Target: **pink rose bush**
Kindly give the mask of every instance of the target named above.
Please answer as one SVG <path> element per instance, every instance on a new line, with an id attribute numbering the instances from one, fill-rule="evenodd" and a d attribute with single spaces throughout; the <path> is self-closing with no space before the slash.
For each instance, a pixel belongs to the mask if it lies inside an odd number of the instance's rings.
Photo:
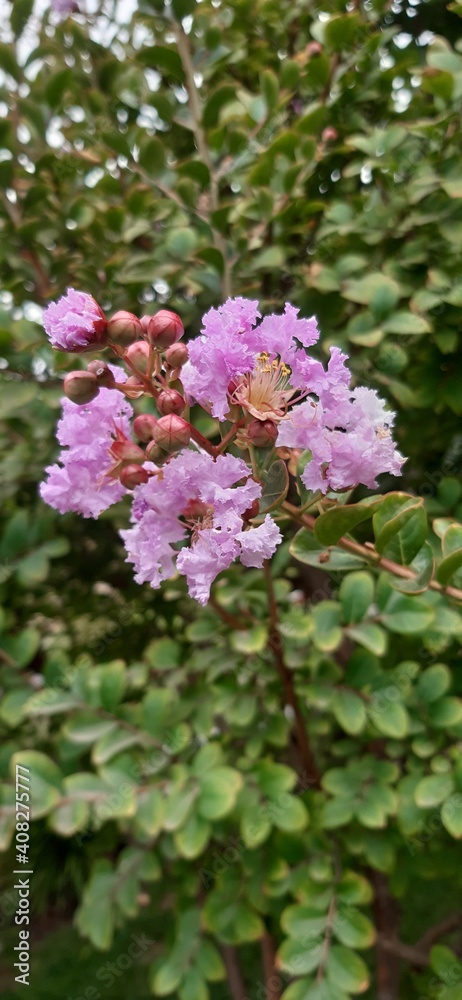
<path id="1" fill-rule="evenodd" d="M 62 451 L 41 487 L 42 499 L 62 513 L 75 512 L 93 518 L 125 497 L 132 498 L 131 526 L 120 532 L 137 582 L 157 587 L 176 572 L 185 576 L 190 595 L 202 605 L 208 601 L 213 580 L 237 559 L 246 567 L 262 567 L 283 539 L 278 521 L 284 513 L 284 492 L 268 510 L 264 487 L 275 461 L 286 462 L 292 472 L 291 458 L 305 452 L 306 461 L 300 482 L 315 496 L 348 490 L 359 484 L 375 488 L 377 476 L 385 472 L 398 476 L 403 461 L 391 436 L 394 416 L 371 388 L 351 388 L 346 355 L 333 346 L 326 369 L 309 351 L 320 338 L 316 318 L 303 319 L 289 303 L 282 313 L 262 317 L 257 302 L 238 297 L 205 314 L 201 334 L 187 345 L 180 343 L 184 328 L 179 317 L 167 309 L 140 319 L 123 310 L 108 320 L 92 296 L 72 290 L 44 311 L 45 330 L 55 349 L 79 353 L 107 348 L 118 358 L 117 366 L 95 361 L 65 377 L 63 413 L 56 432 Z M 191 416 L 191 407 L 201 408 L 217 421 L 216 443 L 202 436 Z M 152 400 L 147 413 L 146 398 Z"/>

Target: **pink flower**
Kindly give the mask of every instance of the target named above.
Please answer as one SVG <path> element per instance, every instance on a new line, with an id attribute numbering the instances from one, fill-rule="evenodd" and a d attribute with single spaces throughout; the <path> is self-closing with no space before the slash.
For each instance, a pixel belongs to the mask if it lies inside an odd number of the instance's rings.
<path id="1" fill-rule="evenodd" d="M 272 555 L 281 539 L 279 529 L 270 516 L 258 527 L 244 526 L 243 515 L 261 494 L 261 487 L 249 475 L 249 469 L 244 461 L 231 455 L 219 456 L 215 462 L 208 454 L 186 451 L 167 463 L 158 477 L 154 477 L 134 490 L 133 527 L 121 533 L 127 549 L 128 561 L 134 563 L 137 583 L 149 582 L 155 589 L 176 571 L 186 576 L 190 594 L 203 605 L 207 602 L 213 580 L 238 557 L 247 566 L 262 566 L 264 560 Z M 180 544 L 189 543 L 178 551 Z"/>
<path id="2" fill-rule="evenodd" d="M 277 445 L 311 451 L 312 457 L 301 476 L 303 484 L 310 490 L 326 493 L 330 490 L 341 491 L 360 483 L 371 488 L 377 487 L 376 477 L 385 471 L 398 477 L 404 460 L 397 450 L 391 434 L 395 414 L 386 410 L 384 401 L 379 398 L 374 390 L 361 387 L 351 391 L 344 389 L 337 396 L 327 397 L 327 406 L 321 402 L 306 401 L 293 409 L 287 419 L 280 424 Z"/>
<path id="3" fill-rule="evenodd" d="M 64 17 L 78 11 L 78 4 L 73 0 L 52 0 L 51 6 L 54 12 Z"/>
<path id="4" fill-rule="evenodd" d="M 307 320 L 298 318 L 298 310 L 287 303 L 283 315 L 272 314 L 266 317 L 257 325 L 260 315 L 257 302 L 241 298 L 231 299 L 217 309 L 212 309 L 205 315 L 203 331 L 200 337 L 189 345 L 189 362 L 183 367 L 182 380 L 187 393 L 220 420 L 225 419 L 231 403 L 236 402 L 258 419 L 280 419 L 284 414 L 297 389 L 307 390 L 305 367 L 307 358 L 306 349 L 317 341 L 319 334 L 315 317 Z"/>
<path id="5" fill-rule="evenodd" d="M 101 308 L 91 295 L 69 288 L 64 296 L 57 301 L 49 304 L 43 315 L 43 325 L 53 347 L 62 351 L 79 353 L 91 349 L 95 350 L 104 343 L 107 325 L 107 321 Z"/>
<path id="6" fill-rule="evenodd" d="M 40 491 L 43 500 L 61 513 L 75 512 L 87 517 L 97 518 L 101 512 L 122 498 L 126 491 L 120 483 L 105 476 L 112 463 L 109 452 L 118 431 L 129 437 L 130 431 L 129 419 L 133 412 L 130 404 L 120 392 L 102 387 L 97 397 L 89 404 L 77 407 L 65 397 L 62 402 L 63 415 L 57 426 L 57 438 L 62 447 L 58 462 L 46 469 L 48 479 L 41 484 Z M 119 381 L 124 382 L 127 374 L 115 366 L 110 366 L 113 373 Z"/>

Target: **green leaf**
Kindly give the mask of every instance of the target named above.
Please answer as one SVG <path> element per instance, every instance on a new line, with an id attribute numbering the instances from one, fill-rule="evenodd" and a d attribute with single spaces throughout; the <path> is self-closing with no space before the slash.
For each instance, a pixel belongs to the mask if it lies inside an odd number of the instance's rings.
<path id="1" fill-rule="evenodd" d="M 333 929 L 335 937 L 339 940 L 341 944 L 351 948 L 368 948 L 373 945 L 376 937 L 376 933 L 375 928 L 371 921 L 365 915 L 351 907 L 341 906 L 337 911 L 334 918 Z"/>
<path id="2" fill-rule="evenodd" d="M 179 1000 L 209 1000 L 209 992 L 206 984 L 199 970 L 195 966 L 186 972 L 178 992 Z"/>
<path id="3" fill-rule="evenodd" d="M 343 572 L 353 569 L 361 568 L 364 564 L 365 560 L 335 547 L 331 549 L 321 545 L 309 530 L 302 528 L 295 535 L 290 545 L 290 552 L 293 557 L 302 563 L 329 571 L 339 571 Z"/>
<path id="4" fill-rule="evenodd" d="M 305 829 L 309 821 L 308 813 L 302 801 L 293 795 L 285 794 L 280 804 L 280 808 L 274 808 L 274 824 L 278 829 L 289 832 L 296 832 Z"/>
<path id="5" fill-rule="evenodd" d="M 263 478 L 262 496 L 259 502 L 259 514 L 265 514 L 277 507 L 282 503 L 286 496 L 289 484 L 288 472 L 286 464 L 281 459 L 273 463 L 268 472 Z"/>
<path id="6" fill-rule="evenodd" d="M 384 626 L 391 631 L 400 634 L 408 635 L 423 633 L 432 624 L 435 615 L 434 608 L 430 605 L 425 603 L 420 596 L 409 597 L 396 593 L 389 599 L 385 610 L 380 617 Z"/>
<path id="7" fill-rule="evenodd" d="M 218 819 L 228 814 L 234 807 L 238 793 L 242 785 L 242 778 L 239 772 L 229 767 L 220 767 L 215 770 L 206 774 L 200 778 L 200 792 L 198 800 L 198 810 L 203 818 L 211 820 Z"/>
<path id="8" fill-rule="evenodd" d="M 441 817 L 443 825 L 450 835 L 456 839 L 462 838 L 462 797 L 459 793 L 449 797 L 444 803 L 441 810 Z"/>
<path id="9" fill-rule="evenodd" d="M 340 606 L 337 602 L 327 601 L 321 601 L 312 608 L 312 617 L 314 624 L 314 628 L 313 641 L 317 648 L 324 652 L 329 652 L 335 650 L 341 643 L 343 636 L 342 630 L 340 626 Z"/>
<path id="10" fill-rule="evenodd" d="M 416 498 L 399 492 L 387 494 L 379 509 L 373 514 L 373 525 L 376 548 L 380 555 L 406 566 L 414 559 L 426 540 L 427 530 L 427 520 L 422 498 Z"/>
<path id="11" fill-rule="evenodd" d="M 267 627 L 263 624 L 258 624 L 252 628 L 235 631 L 231 633 L 230 642 L 232 649 L 237 652 L 249 655 L 261 652 L 265 649 L 268 639 Z"/>
<path id="12" fill-rule="evenodd" d="M 442 543 L 443 554 L 444 558 L 437 568 L 436 574 L 438 581 L 444 585 L 448 584 L 453 575 L 462 567 L 462 526 L 455 524 L 451 524 L 443 534 Z"/>
<path id="13" fill-rule="evenodd" d="M 65 837 L 70 837 L 79 831 L 84 830 L 88 824 L 90 813 L 89 805 L 85 801 L 79 800 L 75 800 L 70 802 L 66 802 L 56 808 L 49 817 L 48 824 L 52 830 L 60 836 Z"/>
<path id="14" fill-rule="evenodd" d="M 409 731 L 409 719 L 407 711 L 403 704 L 391 700 L 387 702 L 385 698 L 378 703 L 377 710 L 373 706 L 370 710 L 371 718 L 378 731 L 392 738 L 399 739 L 403 738 Z"/>
<path id="15" fill-rule="evenodd" d="M 415 594 L 423 593 L 427 589 L 433 574 L 435 560 L 434 559 L 433 551 L 429 543 L 425 542 L 423 546 L 419 551 L 410 564 L 410 568 L 415 572 L 416 576 L 408 579 L 389 573 L 388 578 L 390 585 L 396 590 L 402 593 Z"/>
<path id="16" fill-rule="evenodd" d="M 428 716 L 430 723 L 433 727 L 443 729 L 457 725 L 462 721 L 462 700 L 458 698 L 449 696 L 441 698 L 428 706 Z"/>
<path id="17" fill-rule="evenodd" d="M 260 79 L 261 90 L 267 106 L 268 111 L 273 111 L 277 105 L 279 94 L 279 82 L 278 77 L 271 69 L 265 69 L 262 73 Z"/>
<path id="18" fill-rule="evenodd" d="M 178 967 L 178 963 L 171 959 L 160 966 L 155 973 L 152 982 L 152 989 L 155 996 L 167 996 L 174 992 L 180 986 L 182 975 L 182 970 Z"/>
<path id="19" fill-rule="evenodd" d="M 347 690 L 336 690 L 333 695 L 332 702 L 332 709 L 336 719 L 345 731 L 352 735 L 355 735 L 363 730 L 366 723 L 366 709 L 363 701 L 358 695 L 351 691 Z"/>
<path id="20" fill-rule="evenodd" d="M 419 808 L 426 809 L 435 807 L 441 804 L 452 792 L 454 788 L 454 783 L 451 775 L 444 773 L 443 774 L 433 775 L 423 778 L 418 784 L 414 793 L 414 799 L 416 804 Z"/>
<path id="21" fill-rule="evenodd" d="M 210 941 L 203 939 L 200 944 L 196 956 L 196 960 L 197 966 L 205 979 L 211 982 L 219 982 L 226 978 L 226 968 L 217 949 Z"/>
<path id="22" fill-rule="evenodd" d="M 428 703 L 432 703 L 444 695 L 451 685 L 451 673 L 448 667 L 444 664 L 434 664 L 426 670 L 419 678 L 417 682 L 417 692 L 424 702 Z"/>
<path id="23" fill-rule="evenodd" d="M 351 799 L 339 797 L 331 800 L 326 803 L 323 809 L 321 818 L 322 822 L 322 826 L 326 829 L 334 829 L 338 827 L 343 826 L 349 823 L 353 817 L 353 805 Z"/>
<path id="24" fill-rule="evenodd" d="M 25 628 L 16 636 L 0 636 L 0 649 L 3 649 L 7 656 L 13 660 L 15 665 L 19 667 L 25 667 L 33 660 L 40 646 L 41 638 L 40 633 L 34 628 Z"/>
<path id="25" fill-rule="evenodd" d="M 401 292 L 397 282 L 380 273 L 372 273 L 362 278 L 345 281 L 343 288 L 343 294 L 345 298 L 351 301 L 369 306 L 376 318 L 380 319 L 391 311 L 401 296 Z"/>
<path id="26" fill-rule="evenodd" d="M 199 816 L 193 813 L 189 816 L 181 830 L 175 836 L 175 844 L 180 855 L 188 860 L 197 858 L 204 850 L 211 836 L 211 827 L 209 823 Z"/>
<path id="27" fill-rule="evenodd" d="M 22 778 L 22 783 L 30 787 L 30 802 L 31 814 L 34 819 L 47 815 L 59 802 L 63 794 L 63 781 L 61 771 L 51 759 L 41 752 L 33 750 L 19 751 L 12 756 L 10 767 L 10 774 L 15 778 L 16 767 L 26 768 L 28 772 L 27 779 Z M 24 769 L 18 773 L 24 776 Z"/>
<path id="28" fill-rule="evenodd" d="M 97 949 L 108 950 L 112 943 L 115 921 L 115 910 L 112 897 L 114 887 L 115 877 L 112 870 L 98 870 L 96 867 L 90 879 L 84 889 L 81 904 L 76 914 L 75 922 L 78 929 Z"/>
<path id="29" fill-rule="evenodd" d="M 339 595 L 342 608 L 342 613 L 344 621 L 348 624 L 362 621 L 368 610 L 373 600 L 374 594 L 374 582 L 373 577 L 369 573 L 362 571 L 349 573 L 342 581 L 340 588 Z"/>
<path id="30" fill-rule="evenodd" d="M 349 637 L 369 651 L 380 657 L 386 653 L 388 636 L 384 629 L 374 623 L 368 622 L 363 622 L 354 626 L 350 626 L 346 632 Z"/>
<path id="31" fill-rule="evenodd" d="M 330 951 L 328 959 L 326 972 L 328 982 L 348 992 L 357 993 L 365 992 L 369 984 L 369 975 L 367 967 L 361 958 L 353 952 L 342 945 L 333 945 Z"/>
<path id="32" fill-rule="evenodd" d="M 332 508 L 319 516 L 316 520 L 314 528 L 315 537 L 324 547 L 336 544 L 341 537 L 349 533 L 359 524 L 370 518 L 380 507 L 384 500 L 384 496 L 370 498 L 366 501 L 351 505 L 341 505 Z"/>
<path id="33" fill-rule="evenodd" d="M 277 959 L 279 968 L 292 974 L 295 968 L 298 976 L 314 971 L 318 966 L 321 960 L 323 949 L 322 943 L 320 944 L 313 943 L 311 946 L 304 941 L 290 938 L 284 941 L 279 949 Z"/>
<path id="34" fill-rule="evenodd" d="M 431 332 L 431 325 L 424 317 L 408 311 L 398 311 L 393 313 L 382 323 L 382 328 L 385 333 L 391 333 L 401 335 L 420 335 Z"/>

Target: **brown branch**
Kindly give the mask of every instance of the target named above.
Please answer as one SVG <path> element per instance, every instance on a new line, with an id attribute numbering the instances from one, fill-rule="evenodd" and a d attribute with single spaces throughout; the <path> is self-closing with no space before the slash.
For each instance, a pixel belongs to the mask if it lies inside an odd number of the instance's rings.
<path id="1" fill-rule="evenodd" d="M 402 578 L 413 580 L 417 580 L 417 574 L 409 567 L 401 565 L 379 555 L 371 545 L 363 545 L 344 536 L 334 544 L 344 550 L 358 556 L 378 568 L 384 569 Z M 307 514 L 300 514 L 297 507 L 285 501 L 282 506 L 297 523 L 313 532 L 316 518 Z M 451 586 L 444 586 L 432 579 L 427 586 L 430 588 L 462 602 L 462 590 Z M 329 569 L 327 563 L 319 568 Z"/>
<path id="2" fill-rule="evenodd" d="M 296 737 L 301 765 L 305 772 L 307 780 L 314 788 L 319 786 L 320 775 L 314 759 L 307 732 L 305 722 L 295 690 L 291 671 L 287 668 L 284 658 L 282 641 L 278 627 L 279 621 L 277 604 L 275 598 L 270 564 L 265 560 L 264 570 L 268 596 L 270 630 L 269 634 L 268 645 L 272 652 L 275 664 L 282 681 L 287 702 L 292 708 L 294 715 Z"/>
<path id="3" fill-rule="evenodd" d="M 375 894 L 374 905 L 375 924 L 378 934 L 376 945 L 376 963 L 377 985 L 376 1000 L 398 1000 L 399 994 L 400 970 L 399 957 L 396 953 L 396 948 L 400 942 L 398 942 L 396 930 L 398 915 L 397 905 L 389 890 L 387 876 L 372 869 L 369 874 L 373 885 Z"/>
<path id="4" fill-rule="evenodd" d="M 232 1000 L 247 1000 L 246 992 L 246 988 L 239 962 L 237 949 L 229 945 L 222 945 L 221 950 L 222 956 L 226 967 L 228 983 Z"/>
<path id="5" fill-rule="evenodd" d="M 416 944 L 416 948 L 428 953 L 436 941 L 454 929 L 462 927 L 462 911 L 459 910 L 445 918 L 439 923 L 425 932 Z"/>
<path id="6" fill-rule="evenodd" d="M 265 983 L 265 1000 L 280 1000 L 281 994 L 281 981 L 276 969 L 276 951 L 273 939 L 269 932 L 265 930 L 261 942 L 261 947 L 262 959 Z"/>

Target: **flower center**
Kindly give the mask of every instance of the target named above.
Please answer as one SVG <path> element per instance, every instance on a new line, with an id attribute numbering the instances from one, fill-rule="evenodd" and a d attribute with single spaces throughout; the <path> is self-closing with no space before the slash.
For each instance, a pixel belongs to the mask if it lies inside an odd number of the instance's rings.
<path id="1" fill-rule="evenodd" d="M 289 403 L 294 393 L 294 389 L 290 384 L 291 369 L 279 358 L 272 359 L 268 353 L 263 352 L 258 355 L 255 370 L 239 380 L 233 394 L 233 401 L 240 405 L 258 419 L 280 419 L 286 414 Z"/>
<path id="2" fill-rule="evenodd" d="M 208 529 L 213 527 L 213 518 L 214 510 L 213 506 L 202 501 L 197 498 L 191 498 L 182 513 L 182 515 L 188 528 L 191 532 L 191 540 L 192 544 L 197 541 L 201 530 Z"/>

